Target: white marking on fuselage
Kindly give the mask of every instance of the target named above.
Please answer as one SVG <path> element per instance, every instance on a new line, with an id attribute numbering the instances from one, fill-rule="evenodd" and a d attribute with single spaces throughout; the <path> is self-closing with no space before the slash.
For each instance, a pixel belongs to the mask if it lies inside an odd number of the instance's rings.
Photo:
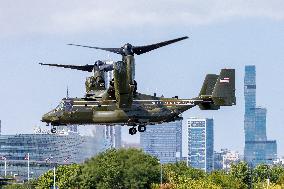
<path id="1" fill-rule="evenodd" d="M 173 106 L 181 106 L 196 105 L 197 102 L 205 102 L 202 100 L 182 100 L 184 99 L 178 100 L 167 99 L 163 100 L 133 100 L 133 105 L 137 106 L 139 105 L 154 106 L 158 105 Z M 72 101 L 74 102 L 73 106 L 82 107 L 102 107 L 106 107 L 115 106 L 115 103 L 111 104 L 103 104 L 103 105 L 98 101 Z M 105 100 L 102 102 L 115 102 L 115 100 Z"/>

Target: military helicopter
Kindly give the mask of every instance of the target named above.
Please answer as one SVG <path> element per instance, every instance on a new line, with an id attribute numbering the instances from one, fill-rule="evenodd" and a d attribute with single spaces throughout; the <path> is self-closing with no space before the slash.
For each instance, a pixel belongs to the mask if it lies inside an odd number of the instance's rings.
<path id="1" fill-rule="evenodd" d="M 122 55 L 122 61 L 112 62 L 111 66 L 103 62 L 92 65 L 78 66 L 72 65 L 40 64 L 45 65 L 75 69 L 94 73 L 86 82 L 86 95 L 82 98 L 64 98 L 56 108 L 47 113 L 42 116 L 42 121 L 52 125 L 52 132 L 56 132 L 56 126 L 63 125 L 76 124 L 83 125 L 87 124 L 106 125 L 125 125 L 130 126 L 129 134 L 134 135 L 138 131 L 143 133 L 146 129 L 146 125 L 160 124 L 164 122 L 169 122 L 182 119 L 181 113 L 197 105 L 203 110 L 217 110 L 222 106 L 231 106 L 236 104 L 235 91 L 235 69 L 222 69 L 219 75 L 213 74 L 207 74 L 200 92 L 197 97 L 190 99 L 180 99 L 176 96 L 171 98 L 158 97 L 137 92 L 137 84 L 134 79 L 135 69 L 134 54 L 139 55 L 164 46 L 186 39 L 188 36 L 150 45 L 142 46 L 133 46 L 128 43 L 120 48 L 104 48 L 80 45 L 70 44 L 71 45 L 104 50 Z M 109 88 L 106 89 L 102 74 L 109 71 L 113 71 L 113 80 L 111 80 Z"/>

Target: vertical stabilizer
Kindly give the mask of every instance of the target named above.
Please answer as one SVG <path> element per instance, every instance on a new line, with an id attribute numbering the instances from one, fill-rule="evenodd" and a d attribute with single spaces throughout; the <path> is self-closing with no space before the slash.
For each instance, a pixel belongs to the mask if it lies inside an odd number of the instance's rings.
<path id="1" fill-rule="evenodd" d="M 215 85 L 212 95 L 212 98 L 215 105 L 224 106 L 231 106 L 236 104 L 235 89 L 235 69 L 222 69 L 220 74 Z"/>
<path id="2" fill-rule="evenodd" d="M 214 74 L 207 74 L 203 83 L 202 87 L 200 91 L 199 96 L 207 96 L 212 95 L 216 82 L 218 78 L 218 75 Z"/>

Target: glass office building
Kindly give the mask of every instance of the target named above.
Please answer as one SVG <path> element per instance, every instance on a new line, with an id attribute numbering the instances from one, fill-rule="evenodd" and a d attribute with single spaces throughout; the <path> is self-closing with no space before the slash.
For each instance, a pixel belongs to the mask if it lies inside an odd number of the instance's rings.
<path id="1" fill-rule="evenodd" d="M 174 122 L 166 123 L 154 125 L 148 125 L 146 131 L 140 133 L 140 144 L 142 149 L 147 153 L 156 157 L 160 160 L 161 163 L 174 163 L 181 160 L 182 152 L 182 121 L 178 121 Z"/>
<path id="2" fill-rule="evenodd" d="M 191 166 L 195 168 L 201 169 L 207 172 L 209 172 L 213 170 L 214 164 L 213 166 L 214 161 L 213 157 L 214 149 L 214 145 L 213 124 L 213 119 L 212 119 L 190 118 L 188 120 L 187 118 L 188 138 L 188 153 L 187 162 L 188 166 Z"/>
<path id="3" fill-rule="evenodd" d="M 244 126 L 245 136 L 245 143 L 244 158 L 250 165 L 255 166 L 261 163 L 272 164 L 273 160 L 277 159 L 277 145 L 275 140 L 267 140 L 266 129 L 266 117 L 267 109 L 260 107 L 256 107 L 256 72 L 254 64 L 249 66 L 245 66 L 244 90 L 245 106 Z"/>
<path id="4" fill-rule="evenodd" d="M 276 155 L 277 149 L 276 141 L 274 140 L 268 140 L 266 141 L 245 141 L 245 162 L 246 160 L 249 164 L 250 165 L 254 167 L 259 164 L 265 163 L 266 164 L 273 164 L 273 160 L 274 162 L 277 158 L 277 153 Z"/>
<path id="5" fill-rule="evenodd" d="M 102 135 L 98 134 L 93 136 L 82 136 L 75 132 L 62 130 L 55 134 L 51 134 L 47 132 L 38 132 L 34 134 L 3 135 L 0 136 L 0 176 L 8 175 L 11 176 L 17 175 L 27 179 L 28 171 L 28 161 L 29 163 L 30 178 L 36 178 L 49 169 L 53 168 L 54 165 L 77 163 L 81 163 L 85 160 L 106 149 L 105 143 Z M 29 155 L 29 161 L 28 160 L 28 153 Z M 5 167 L 5 161 L 6 163 L 6 170 Z"/>

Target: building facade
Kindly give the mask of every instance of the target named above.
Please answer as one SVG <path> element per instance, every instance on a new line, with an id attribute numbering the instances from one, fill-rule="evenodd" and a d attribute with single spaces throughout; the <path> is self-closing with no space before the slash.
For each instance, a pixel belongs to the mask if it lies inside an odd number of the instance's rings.
<path id="1" fill-rule="evenodd" d="M 234 151 L 226 149 L 220 149 L 222 150 L 218 152 L 214 152 L 214 170 L 222 170 L 229 171 L 231 167 L 232 164 L 236 164 L 241 161 L 240 156 L 240 154 L 236 151 Z"/>
<path id="2" fill-rule="evenodd" d="M 58 133 L 54 134 L 50 134 L 49 131 L 41 130 L 36 130 L 35 134 L 2 135 L 0 137 L 0 176 L 12 176 L 16 175 L 28 179 L 28 166 L 29 168 L 29 178 L 36 178 L 43 173 L 57 165 L 62 164 L 81 163 L 85 161 L 85 160 L 106 149 L 105 143 L 101 135 L 87 136 L 82 136 L 76 132 L 57 129 Z"/>
<path id="3" fill-rule="evenodd" d="M 117 126 L 103 126 L 105 127 L 104 129 L 105 131 L 104 135 L 107 143 L 108 148 L 114 148 L 118 149 L 121 148 L 122 144 L 121 143 L 121 126 L 119 125 L 115 125 Z"/>
<path id="4" fill-rule="evenodd" d="M 244 160 L 249 163 L 250 166 L 255 166 L 261 163 L 272 164 L 277 157 L 277 145 L 275 140 L 267 140 L 266 129 L 266 116 L 267 110 L 264 108 L 256 106 L 256 72 L 254 64 L 249 66 L 245 66 L 244 90 L 245 106 L 244 124 L 245 138 Z"/>
<path id="5" fill-rule="evenodd" d="M 193 118 L 189 118 L 188 120 L 187 118 L 188 138 L 188 150 L 187 165 L 196 168 L 204 170 L 205 172 L 209 172 L 213 170 L 214 164 L 213 166 L 214 161 L 213 156 L 214 158 L 213 152 L 214 154 L 214 142 L 213 123 L 213 119 Z"/>
<path id="6" fill-rule="evenodd" d="M 148 125 L 146 131 L 140 133 L 140 145 L 143 150 L 147 153 L 156 157 L 160 160 L 161 163 L 174 163 L 181 160 L 182 152 L 182 121 L 178 121 L 174 122 L 166 123 L 155 125 Z"/>

